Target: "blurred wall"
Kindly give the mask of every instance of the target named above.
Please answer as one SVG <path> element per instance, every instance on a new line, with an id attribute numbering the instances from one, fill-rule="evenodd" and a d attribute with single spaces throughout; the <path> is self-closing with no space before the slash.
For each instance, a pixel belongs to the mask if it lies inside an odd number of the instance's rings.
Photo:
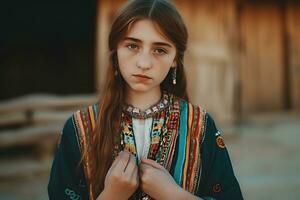
<path id="1" fill-rule="evenodd" d="M 95 37 L 95 27 L 96 1 L 72 0 L 74 1 L 64 0 L 56 1 L 44 0 L 42 1 L 5 1 L 1 3 L 0 14 L 1 21 L 0 34 L 0 99 L 5 99 L 15 97 L 26 94 L 35 93 L 74 94 L 81 93 L 90 93 L 95 91 L 94 77 Z"/>
<path id="2" fill-rule="evenodd" d="M 188 78 L 188 89 L 192 102 L 203 106 L 220 121 L 228 123 L 237 121 L 248 115 L 257 113 L 292 110 L 300 110 L 300 59 L 299 52 L 300 44 L 299 40 L 300 32 L 299 24 L 300 16 L 300 4 L 295 1 L 282 1 L 226 0 L 222 1 L 216 0 L 187 0 L 183 1 L 175 0 L 175 3 L 182 15 L 189 31 L 189 42 L 185 60 L 185 68 Z M 116 0 L 110 1 L 98 0 L 97 27 L 97 56 L 96 60 L 97 86 L 102 86 L 105 79 L 108 53 L 107 48 L 107 38 L 114 15 L 118 8 L 124 4 L 125 0 Z"/>

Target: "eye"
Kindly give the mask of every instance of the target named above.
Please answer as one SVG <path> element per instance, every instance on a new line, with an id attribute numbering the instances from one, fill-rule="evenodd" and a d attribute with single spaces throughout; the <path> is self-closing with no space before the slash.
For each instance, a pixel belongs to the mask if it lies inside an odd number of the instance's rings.
<path id="1" fill-rule="evenodd" d="M 128 44 L 125 46 L 129 49 L 133 50 L 137 50 L 138 48 L 139 47 L 135 44 Z"/>
<path id="2" fill-rule="evenodd" d="M 165 49 L 161 48 L 158 48 L 154 50 L 154 53 L 159 55 L 163 55 L 168 53 L 167 52 Z"/>

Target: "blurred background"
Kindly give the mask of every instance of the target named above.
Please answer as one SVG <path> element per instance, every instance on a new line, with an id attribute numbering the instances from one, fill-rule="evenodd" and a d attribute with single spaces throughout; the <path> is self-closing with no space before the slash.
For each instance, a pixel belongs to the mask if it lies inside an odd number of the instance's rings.
<path id="1" fill-rule="evenodd" d="M 180 11 L 188 28 L 189 34 L 189 43 L 185 58 L 185 68 L 188 79 L 188 90 L 192 102 L 206 108 L 212 115 L 223 133 L 236 175 L 240 183 L 245 199 L 299 199 L 297 193 L 300 188 L 300 157 L 298 157 L 300 132 L 300 3 L 292 0 L 178 0 L 174 2 Z M 49 173 L 58 137 L 65 120 L 78 109 L 96 102 L 101 92 L 108 60 L 107 37 L 115 12 L 126 0 L 62 0 L 58 1 L 44 0 L 40 1 L 6 1 L 1 3 L 0 10 L 0 150 L 0 200 L 39 200 L 48 199 L 46 189 L 49 177 Z"/>

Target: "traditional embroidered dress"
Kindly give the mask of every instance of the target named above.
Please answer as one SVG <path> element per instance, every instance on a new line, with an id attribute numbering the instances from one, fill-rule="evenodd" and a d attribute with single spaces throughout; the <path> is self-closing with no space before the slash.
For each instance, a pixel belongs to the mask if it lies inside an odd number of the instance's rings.
<path id="1" fill-rule="evenodd" d="M 150 141 L 150 145 L 144 145 L 144 148 L 150 148 L 140 152 L 147 152 L 147 157 L 154 160 L 166 168 L 179 186 L 193 194 L 204 199 L 243 199 L 239 185 L 236 179 L 232 168 L 230 159 L 220 132 L 216 127 L 212 118 L 205 110 L 186 101 L 170 94 L 165 102 L 157 106 L 165 109 L 153 108 L 152 122 L 148 140 Z M 53 163 L 48 188 L 49 199 L 53 199 L 92 200 L 92 194 L 90 182 L 91 177 L 89 165 L 94 160 L 88 156 L 80 163 L 82 149 L 88 148 L 90 136 L 94 129 L 99 110 L 98 103 L 85 109 L 76 112 L 67 120 L 62 131 L 60 142 Z M 137 145 L 136 140 L 139 137 L 133 132 L 139 128 L 133 128 L 133 124 L 137 125 L 136 119 L 128 114 L 128 110 L 124 110 L 122 114 L 121 130 L 114 146 L 114 159 L 120 150 L 126 149 L 133 153 L 137 158 L 137 163 L 143 153 L 138 153 L 137 148 L 141 149 L 141 144 Z M 139 188 L 130 199 L 151 199 L 151 197 L 144 193 Z M 149 123 L 145 127 L 149 127 Z"/>

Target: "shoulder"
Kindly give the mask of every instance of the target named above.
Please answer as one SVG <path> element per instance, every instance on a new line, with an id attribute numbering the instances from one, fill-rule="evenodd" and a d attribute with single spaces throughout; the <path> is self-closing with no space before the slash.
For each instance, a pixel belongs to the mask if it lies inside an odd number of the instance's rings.
<path id="1" fill-rule="evenodd" d="M 97 102 L 96 104 L 90 105 L 81 109 L 76 111 L 72 116 L 72 117 L 74 121 L 75 127 L 77 131 L 93 131 L 95 127 L 95 126 L 99 111 L 99 105 Z"/>
<path id="2" fill-rule="evenodd" d="M 191 103 L 191 102 L 179 97 L 175 96 L 173 98 L 173 102 L 179 104 L 180 110 L 181 111 L 186 111 L 190 113 L 194 113 L 195 112 L 203 114 L 201 115 L 206 115 L 206 108 L 205 110 L 202 106 Z"/>
<path id="3" fill-rule="evenodd" d="M 178 101 L 180 109 L 181 115 L 184 114 L 191 119 L 200 125 L 202 130 L 203 138 L 202 143 L 205 138 L 205 137 L 209 137 L 213 139 L 219 136 L 220 136 L 220 132 L 216 125 L 216 123 L 214 119 L 210 113 L 202 106 L 200 105 L 194 104 L 184 99 L 175 96 L 174 98 L 174 102 Z"/>
<path id="4" fill-rule="evenodd" d="M 76 111 L 68 117 L 64 123 L 60 136 L 59 135 L 58 147 L 62 145 L 64 146 L 68 145 L 70 147 L 75 147 L 71 149 L 73 149 L 78 146 L 77 144 L 79 143 L 78 138 L 79 134 L 83 132 L 86 133 L 92 131 L 94 126 L 95 126 L 98 113 L 98 104 L 94 104 L 85 107 Z"/>
<path id="5" fill-rule="evenodd" d="M 188 112 L 188 114 L 197 114 L 200 116 L 196 119 L 201 120 L 201 124 L 205 126 L 203 127 L 207 130 L 211 130 L 212 129 L 216 130 L 215 122 L 212 116 L 211 115 L 203 106 L 191 103 L 191 102 L 181 98 L 175 96 L 174 99 L 177 99 L 174 101 L 178 101 L 180 106 L 180 111 L 183 112 Z"/>

